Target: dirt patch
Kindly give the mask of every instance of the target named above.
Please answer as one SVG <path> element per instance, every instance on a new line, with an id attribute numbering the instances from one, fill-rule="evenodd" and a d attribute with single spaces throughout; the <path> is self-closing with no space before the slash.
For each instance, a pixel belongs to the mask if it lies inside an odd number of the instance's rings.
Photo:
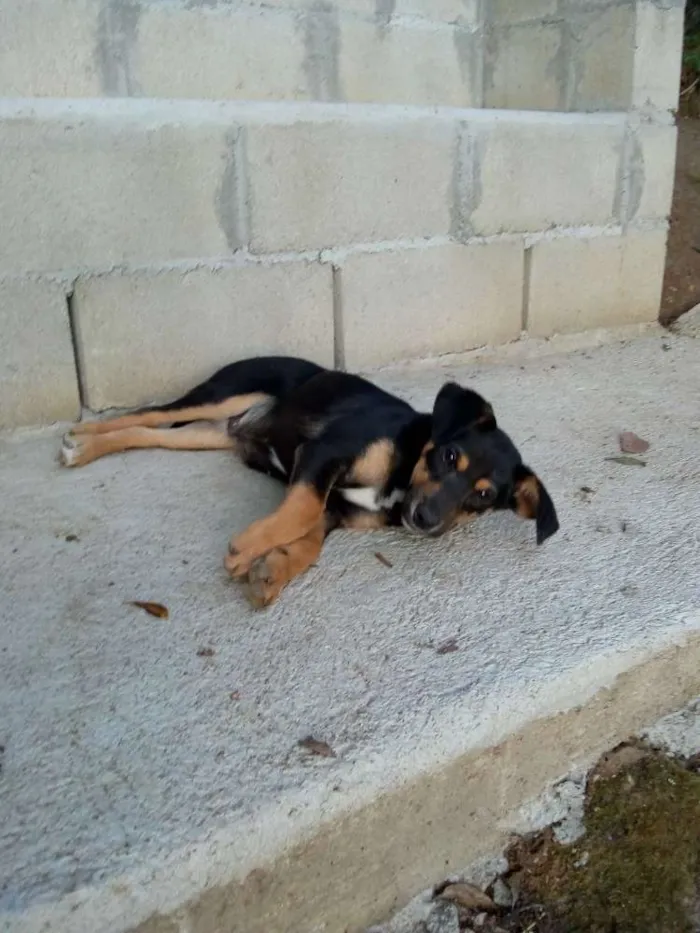
<path id="1" fill-rule="evenodd" d="M 700 302 L 700 119 L 686 118 L 678 120 L 679 133 L 674 195 L 671 215 L 667 257 L 660 316 L 662 323 L 668 323 Z"/>
<path id="2" fill-rule="evenodd" d="M 485 891 L 497 903 L 491 912 L 459 908 L 459 930 L 482 930 L 486 933 L 697 933 L 700 929 L 700 779 L 698 759 L 678 760 L 635 741 L 621 746 L 603 757 L 587 778 L 584 815 L 585 834 L 572 845 L 558 843 L 552 828 L 515 840 L 507 852 L 508 870 Z"/>

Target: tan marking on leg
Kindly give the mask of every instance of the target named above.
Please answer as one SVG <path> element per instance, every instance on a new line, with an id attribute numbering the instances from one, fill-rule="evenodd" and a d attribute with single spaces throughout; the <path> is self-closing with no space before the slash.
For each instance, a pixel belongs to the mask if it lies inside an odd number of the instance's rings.
<path id="1" fill-rule="evenodd" d="M 387 521 L 386 515 L 380 512 L 376 513 L 368 512 L 363 512 L 350 516 L 342 520 L 341 527 L 348 530 L 357 531 L 366 531 L 377 530 L 386 527 Z"/>
<path id="2" fill-rule="evenodd" d="M 309 533 L 285 546 L 273 549 L 253 562 L 250 568 L 248 580 L 248 597 L 255 608 L 262 608 L 269 605 L 276 600 L 283 588 L 294 578 L 306 571 L 316 560 L 320 554 L 325 537 L 325 520 L 322 519 Z"/>
<path id="3" fill-rule="evenodd" d="M 454 523 L 457 525 L 461 525 L 469 523 L 475 520 L 482 515 L 486 513 L 486 509 L 482 512 L 470 512 L 462 511 L 457 514 Z"/>
<path id="4" fill-rule="evenodd" d="M 376 486 L 383 485 L 390 475 L 395 459 L 395 446 L 389 439 L 382 439 L 371 444 L 354 463 L 349 474 L 349 480 L 363 486 Z"/>
<path id="5" fill-rule="evenodd" d="M 234 449 L 235 441 L 228 436 L 224 427 L 218 428 L 214 426 L 186 426 L 175 429 L 158 429 L 143 427 L 136 427 L 119 430 L 107 434 L 74 436 L 66 435 L 63 440 L 61 458 L 63 465 L 68 467 L 83 466 L 106 455 L 141 448 L 161 448 L 175 450 L 213 450 Z"/>
<path id="6" fill-rule="evenodd" d="M 539 508 L 539 502 L 540 498 L 539 485 L 537 478 L 533 475 L 528 476 L 517 484 L 515 493 L 516 507 L 515 512 L 520 516 L 527 519 L 535 519 Z"/>
<path id="7" fill-rule="evenodd" d="M 427 454 L 434 446 L 433 442 L 428 442 L 424 447 L 418 460 L 414 468 L 411 479 L 411 485 L 422 486 L 430 480 L 430 474 L 427 468 L 426 459 Z"/>
<path id="8" fill-rule="evenodd" d="M 285 499 L 278 509 L 270 515 L 253 523 L 239 535 L 232 539 L 224 563 L 231 576 L 238 577 L 248 572 L 253 561 L 274 548 L 286 545 L 306 535 L 321 520 L 325 507 L 325 500 L 312 485 L 299 483 L 290 487 Z"/>
<path id="9" fill-rule="evenodd" d="M 156 427 L 168 425 L 180 421 L 214 421 L 227 419 L 243 413 L 255 405 L 270 400 L 270 396 L 264 393 L 252 393 L 248 394 L 232 396 L 219 403 L 190 407 L 167 411 L 149 411 L 121 416 L 103 421 L 83 422 L 76 424 L 71 433 L 78 435 L 103 434 L 134 427 Z"/>

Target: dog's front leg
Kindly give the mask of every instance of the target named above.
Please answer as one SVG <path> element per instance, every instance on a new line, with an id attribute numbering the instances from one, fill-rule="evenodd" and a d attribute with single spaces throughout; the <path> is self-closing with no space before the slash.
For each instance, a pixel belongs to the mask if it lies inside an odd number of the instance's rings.
<path id="1" fill-rule="evenodd" d="M 225 567 L 232 576 L 241 577 L 248 573 L 254 561 L 275 548 L 283 547 L 305 537 L 322 521 L 327 498 L 333 484 L 344 467 L 336 452 L 317 442 L 302 449 L 286 497 L 277 510 L 267 517 L 253 523 L 245 530 L 231 540 L 225 560 Z"/>

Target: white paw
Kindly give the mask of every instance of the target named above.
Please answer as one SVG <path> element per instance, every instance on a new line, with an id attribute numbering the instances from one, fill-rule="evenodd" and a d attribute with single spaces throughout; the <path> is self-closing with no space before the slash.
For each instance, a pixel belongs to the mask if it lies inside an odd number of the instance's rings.
<path id="1" fill-rule="evenodd" d="M 82 451 L 82 442 L 77 438 L 69 434 L 63 436 L 60 454 L 60 460 L 63 466 L 70 467 L 78 465 Z"/>

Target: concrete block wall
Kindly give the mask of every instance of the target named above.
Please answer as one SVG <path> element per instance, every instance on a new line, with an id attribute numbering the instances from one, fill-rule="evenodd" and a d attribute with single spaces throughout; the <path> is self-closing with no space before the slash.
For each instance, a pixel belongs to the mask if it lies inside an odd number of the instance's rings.
<path id="1" fill-rule="evenodd" d="M 672 111 L 677 98 L 683 11 L 680 0 L 253 0 L 0 0 L 0 212 L 0 427 L 76 418 L 82 406 L 98 409 L 138 404 L 177 393 L 227 360 L 255 353 L 294 352 L 330 365 L 360 368 L 515 339 L 523 332 L 538 334 L 655 319 L 659 302 L 675 153 Z"/>
<path id="2" fill-rule="evenodd" d="M 567 111 L 625 110 L 636 105 L 668 110 L 676 106 L 684 0 L 23 0 L 0 0 L 0 97 L 128 97 L 355 102 Z"/>
<path id="3" fill-rule="evenodd" d="M 80 402 L 93 409 L 136 405 L 179 392 L 227 361 L 252 354 L 284 352 L 354 369 L 516 339 L 524 330 L 539 334 L 654 318 L 658 306 L 676 133 L 674 125 L 642 122 L 633 114 L 557 114 L 312 104 L 247 105 L 198 102 L 38 100 L 0 104 L 0 149 L 10 155 L 0 181 L 0 212 L 10 221 L 0 227 L 0 315 L 7 342 L 2 357 L 2 425 L 77 417 Z"/>

